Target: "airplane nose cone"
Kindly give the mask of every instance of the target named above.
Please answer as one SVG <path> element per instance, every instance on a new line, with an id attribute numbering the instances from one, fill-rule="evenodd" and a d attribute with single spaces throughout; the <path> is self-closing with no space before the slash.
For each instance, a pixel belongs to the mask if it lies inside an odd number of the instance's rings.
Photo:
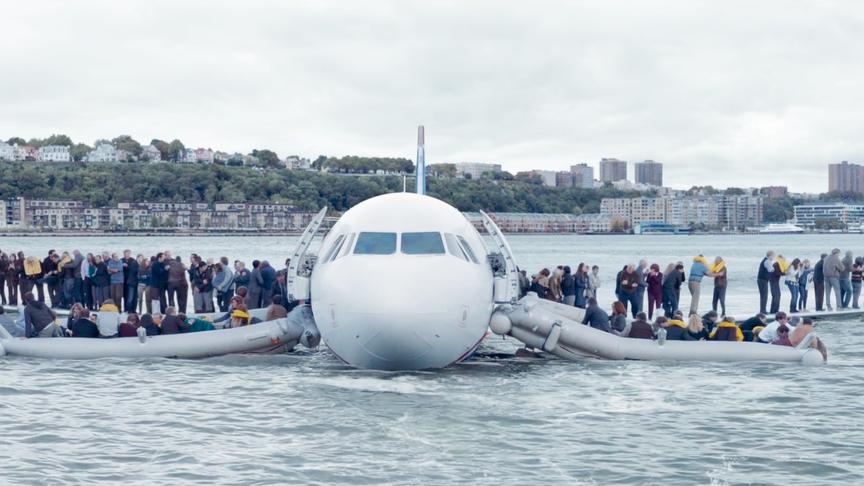
<path id="1" fill-rule="evenodd" d="M 433 349 L 433 344 L 416 330 L 416 324 L 422 316 L 406 316 L 402 319 L 391 316 L 379 316 L 370 320 L 366 324 L 358 327 L 364 329 L 362 333 L 355 333 L 355 338 L 368 355 L 369 367 L 381 369 L 413 369 L 429 367 L 429 365 L 424 365 L 425 359 Z"/>

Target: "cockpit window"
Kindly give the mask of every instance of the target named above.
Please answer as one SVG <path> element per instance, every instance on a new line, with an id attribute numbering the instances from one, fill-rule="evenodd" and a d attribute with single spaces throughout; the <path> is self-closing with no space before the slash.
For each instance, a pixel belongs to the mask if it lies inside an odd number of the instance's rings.
<path id="1" fill-rule="evenodd" d="M 454 234 L 448 233 L 444 234 L 448 250 L 450 254 L 467 262 L 470 260 L 465 252 L 460 246 Z"/>
<path id="2" fill-rule="evenodd" d="M 350 233 L 344 245 L 344 251 L 340 251 L 333 259 L 338 259 L 350 253 L 352 245 L 356 236 L 356 233 Z"/>
<path id="3" fill-rule="evenodd" d="M 361 232 L 357 239 L 354 250 L 354 254 L 381 255 L 387 255 L 395 253 L 396 247 L 396 233 L 372 232 Z"/>
<path id="4" fill-rule="evenodd" d="M 323 260 L 324 263 L 331 261 L 332 259 L 337 253 L 344 241 L 345 235 L 339 235 L 333 244 Z"/>
<path id="5" fill-rule="evenodd" d="M 473 251 L 468 243 L 463 236 L 458 236 L 458 239 L 461 244 L 462 248 L 466 253 L 472 262 L 479 263 Z"/>
<path id="6" fill-rule="evenodd" d="M 419 255 L 420 254 L 445 254 L 445 249 L 440 234 L 436 232 L 409 232 L 401 234 L 401 252 L 405 254 Z"/>

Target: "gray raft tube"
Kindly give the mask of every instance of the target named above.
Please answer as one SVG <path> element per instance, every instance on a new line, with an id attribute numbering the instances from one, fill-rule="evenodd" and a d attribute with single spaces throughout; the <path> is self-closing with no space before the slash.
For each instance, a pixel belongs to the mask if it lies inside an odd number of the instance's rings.
<path id="1" fill-rule="evenodd" d="M 598 330 L 581 324 L 583 313 L 581 309 L 539 299 L 535 293 L 530 293 L 514 306 L 497 310 L 491 318 L 490 327 L 495 334 L 511 336 L 531 347 L 545 351 L 566 359 L 596 358 L 614 360 L 700 361 L 705 362 L 794 362 L 810 365 L 823 364 L 825 360 L 821 352 L 810 346 L 816 335 L 811 335 L 797 347 L 781 346 L 750 342 L 706 341 L 667 341 L 626 338 Z"/>
<path id="2" fill-rule="evenodd" d="M 0 356 L 9 355 L 39 358 L 68 359 L 92 359 L 118 357 L 123 358 L 155 358 L 160 357 L 193 359 L 232 354 L 267 351 L 273 349 L 291 349 L 299 343 L 309 348 L 317 347 L 320 342 L 320 335 L 312 317 L 311 308 L 307 306 L 298 306 L 285 318 L 241 327 L 171 335 L 147 336 L 139 329 L 139 337 L 101 339 L 65 338 L 14 338 L 4 327 L 0 326 Z"/>

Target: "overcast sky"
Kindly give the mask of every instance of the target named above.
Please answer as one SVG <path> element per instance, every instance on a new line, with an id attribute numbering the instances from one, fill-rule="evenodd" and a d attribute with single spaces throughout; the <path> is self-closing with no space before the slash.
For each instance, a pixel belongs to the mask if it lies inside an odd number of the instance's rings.
<path id="1" fill-rule="evenodd" d="M 864 5 L 858 2 L 732 1 L 439 1 L 239 1 L 28 1 L 5 3 L 0 16 L 0 137 L 42 137 L 59 132 L 86 143 L 127 133 L 140 140 L 179 138 L 188 146 L 247 152 L 254 148 L 271 148 L 280 154 L 414 156 L 416 124 L 426 124 L 428 162 L 480 161 L 501 163 L 506 170 L 563 169 L 581 161 L 596 165 L 601 157 L 664 162 L 666 185 L 758 186 L 782 183 L 797 191 L 826 192 L 828 163 L 844 160 L 864 162 Z"/>

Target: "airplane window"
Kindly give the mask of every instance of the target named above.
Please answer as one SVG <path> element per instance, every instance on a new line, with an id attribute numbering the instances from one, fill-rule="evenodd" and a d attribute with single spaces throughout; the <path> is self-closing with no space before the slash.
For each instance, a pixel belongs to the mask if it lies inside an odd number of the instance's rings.
<path id="1" fill-rule="evenodd" d="M 448 250 L 450 254 L 467 262 L 469 260 L 466 254 L 462 249 L 459 244 L 456 238 L 453 234 L 449 233 L 444 234 Z"/>
<path id="2" fill-rule="evenodd" d="M 338 249 L 340 249 L 346 235 L 339 235 L 334 243 L 331 247 L 326 256 L 323 260 L 325 262 L 329 262 L 334 255 L 338 253 Z"/>
<path id="3" fill-rule="evenodd" d="M 354 254 L 386 255 L 395 253 L 396 247 L 396 233 L 370 232 L 361 232 L 358 237 L 354 250 Z"/>
<path id="4" fill-rule="evenodd" d="M 463 249 L 473 263 L 479 263 L 473 251 L 468 243 L 464 238 L 461 234 L 458 239 Z"/>
<path id="5" fill-rule="evenodd" d="M 410 232 L 401 234 L 401 252 L 405 254 L 445 254 L 445 249 L 440 234 L 436 232 Z"/>
<path id="6" fill-rule="evenodd" d="M 356 233 L 350 233 L 345 243 L 344 247 L 344 251 L 338 253 L 334 259 L 340 258 L 350 253 L 352 245 L 356 236 Z"/>

